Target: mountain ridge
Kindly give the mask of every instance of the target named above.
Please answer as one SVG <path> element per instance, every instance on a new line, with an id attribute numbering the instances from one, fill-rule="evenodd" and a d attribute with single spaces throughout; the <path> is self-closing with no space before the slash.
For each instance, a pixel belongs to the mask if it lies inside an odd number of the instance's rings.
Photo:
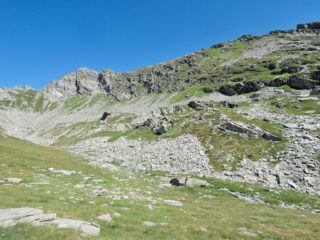
<path id="1" fill-rule="evenodd" d="M 287 35 L 306 34 L 318 35 L 320 31 L 319 22 L 297 24 L 296 29 L 286 30 L 274 30 L 264 35 L 243 35 L 237 39 L 223 43 L 216 44 L 207 49 L 202 49 L 190 54 L 158 64 L 145 67 L 133 71 L 125 72 L 115 72 L 111 70 L 103 70 L 99 72 L 85 67 L 80 68 L 64 75 L 58 80 L 53 81 L 43 88 L 38 91 L 46 96 L 49 100 L 57 100 L 62 97 L 79 94 L 82 95 L 92 95 L 100 93 L 112 96 L 119 100 L 123 100 L 132 98 L 144 93 L 149 93 L 153 92 L 158 93 L 169 91 L 180 91 L 184 89 L 184 86 L 177 86 L 179 82 L 184 81 L 188 78 L 196 78 L 192 84 L 201 83 L 201 77 L 206 71 L 197 66 L 198 63 L 203 64 L 210 55 L 210 52 L 226 48 L 231 48 L 236 44 L 252 42 L 256 41 L 260 39 L 274 36 L 277 38 Z M 187 76 L 179 76 L 179 72 L 187 72 Z M 10 89 L 1 88 L 1 92 L 10 91 Z M 28 88 L 21 89 L 16 87 L 12 90 L 27 90 Z M 237 63 L 237 59 L 231 61 L 231 64 Z M 272 47 L 269 47 L 269 54 L 272 53 Z M 228 66 L 230 59 L 223 64 Z M 187 65 L 187 70 L 183 69 L 183 65 Z M 252 57 L 249 53 L 245 58 Z M 207 83 L 213 79 L 206 79 Z M 257 59 L 260 56 L 252 56 Z M 161 82 L 161 78 L 166 80 Z M 184 85 L 190 85 L 185 82 Z M 252 79 L 243 79 L 246 80 L 254 80 Z M 193 72 L 188 70 L 193 69 Z"/>

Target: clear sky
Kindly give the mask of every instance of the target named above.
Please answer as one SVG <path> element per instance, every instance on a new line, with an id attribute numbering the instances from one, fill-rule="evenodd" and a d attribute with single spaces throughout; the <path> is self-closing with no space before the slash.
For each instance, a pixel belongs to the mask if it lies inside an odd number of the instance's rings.
<path id="1" fill-rule="evenodd" d="M 215 43 L 234 39 L 244 34 L 265 34 L 271 30 L 294 28 L 299 23 L 320 20 L 320 0 L 311 0 L 0 0 L 0 87 L 10 87 L 18 85 L 29 85 L 35 88 L 40 88 L 64 74 L 75 70 L 80 67 L 87 67 L 99 70 L 108 68 L 117 71 L 127 71 L 161 62 L 187 54 L 199 49 L 208 47 Z"/>

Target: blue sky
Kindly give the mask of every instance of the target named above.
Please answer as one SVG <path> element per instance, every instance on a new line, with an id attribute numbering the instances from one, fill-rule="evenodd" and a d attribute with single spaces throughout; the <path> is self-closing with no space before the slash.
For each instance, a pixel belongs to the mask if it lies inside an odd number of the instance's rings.
<path id="1" fill-rule="evenodd" d="M 10 87 L 18 85 L 30 85 L 35 88 L 40 88 L 64 74 L 84 66 L 98 70 L 109 68 L 118 71 L 127 71 L 168 60 L 210 46 L 215 43 L 234 39 L 243 34 L 263 34 L 276 29 L 288 29 L 293 28 L 299 23 L 320 20 L 320 1 L 316 0 L 178 0 L 0 0 L 0 87 Z"/>

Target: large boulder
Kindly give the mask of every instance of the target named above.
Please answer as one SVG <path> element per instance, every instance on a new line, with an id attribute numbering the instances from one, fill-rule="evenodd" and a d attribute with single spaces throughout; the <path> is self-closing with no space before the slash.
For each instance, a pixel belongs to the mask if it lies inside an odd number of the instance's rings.
<path id="1" fill-rule="evenodd" d="M 287 85 L 288 81 L 284 79 L 278 78 L 278 77 L 276 78 L 270 82 L 269 81 L 268 86 L 277 87 L 285 85 Z"/>
<path id="2" fill-rule="evenodd" d="M 226 85 L 222 86 L 219 90 L 219 92 L 225 95 L 230 96 L 237 95 L 238 93 L 234 88 L 232 85 Z"/>
<path id="3" fill-rule="evenodd" d="M 205 104 L 201 103 L 203 102 L 195 101 L 190 101 L 188 104 L 188 106 L 196 110 L 203 110 L 205 108 Z"/>
<path id="4" fill-rule="evenodd" d="M 102 121 L 106 120 L 111 114 L 112 113 L 106 112 L 105 111 L 100 119 Z"/>
<path id="5" fill-rule="evenodd" d="M 311 77 L 313 80 L 320 81 L 320 68 L 319 66 L 317 70 L 312 72 L 311 75 Z"/>
<path id="6" fill-rule="evenodd" d="M 301 72 L 299 71 L 303 70 L 303 67 L 295 65 L 290 66 L 286 67 L 285 67 L 281 69 L 278 73 L 281 74 L 289 73 L 291 74 Z"/>
<path id="7" fill-rule="evenodd" d="M 202 187 L 209 186 L 209 183 L 207 181 L 200 179 L 196 178 L 183 177 L 179 178 L 174 178 L 170 180 L 170 184 L 172 184 L 174 186 L 178 186 L 195 187 Z"/>
<path id="8" fill-rule="evenodd" d="M 311 89 L 313 88 L 315 84 L 309 80 L 303 78 L 295 75 L 294 75 L 290 77 L 287 84 L 291 87 L 297 89 Z"/>
<path id="9" fill-rule="evenodd" d="M 154 133 L 158 135 L 161 135 L 166 133 L 167 131 L 166 126 L 163 124 L 159 125 L 161 126 L 156 126 L 153 130 Z"/>
<path id="10" fill-rule="evenodd" d="M 241 122 L 227 121 L 224 122 L 220 128 L 221 130 L 225 130 L 238 133 L 245 134 L 251 137 L 261 137 L 267 140 L 274 141 L 281 141 L 281 138 L 266 131 L 254 125 L 245 124 Z"/>
<path id="11" fill-rule="evenodd" d="M 219 90 L 220 93 L 230 96 L 238 94 L 243 94 L 258 91 L 262 88 L 263 88 L 265 84 L 263 82 L 259 81 L 248 81 L 244 82 L 238 83 L 234 85 L 226 85 L 222 86 Z"/>
<path id="12" fill-rule="evenodd" d="M 222 101 L 221 103 L 220 101 L 220 105 L 224 107 L 233 108 L 239 107 L 238 106 L 238 104 L 231 102 L 226 101 Z"/>

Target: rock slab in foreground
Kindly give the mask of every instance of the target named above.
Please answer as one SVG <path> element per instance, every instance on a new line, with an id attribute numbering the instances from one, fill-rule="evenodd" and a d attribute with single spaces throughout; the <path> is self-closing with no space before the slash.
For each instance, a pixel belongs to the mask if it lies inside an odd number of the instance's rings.
<path id="1" fill-rule="evenodd" d="M 14 226 L 17 224 L 31 224 L 35 226 L 42 226 L 55 225 L 58 229 L 63 229 L 67 228 L 79 230 L 85 235 L 90 236 L 94 236 L 99 235 L 100 231 L 100 227 L 98 224 L 87 222 L 81 220 L 77 220 L 61 218 L 57 217 L 55 213 L 51 213 L 45 214 L 41 209 L 31 208 L 10 208 L 8 209 L 0 209 L 0 227 L 9 227 Z"/>

